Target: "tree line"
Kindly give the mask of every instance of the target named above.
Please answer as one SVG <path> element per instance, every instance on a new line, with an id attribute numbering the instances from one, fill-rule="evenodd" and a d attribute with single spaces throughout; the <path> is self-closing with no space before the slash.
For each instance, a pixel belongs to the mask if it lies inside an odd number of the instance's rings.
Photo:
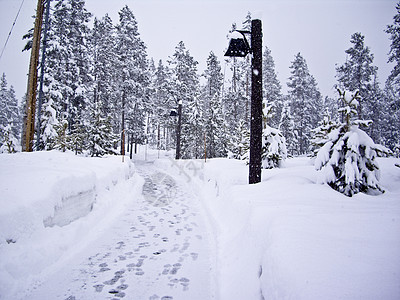
<path id="1" fill-rule="evenodd" d="M 212 51 L 208 55 L 206 68 L 201 74 L 198 69 L 198 63 L 181 40 L 168 60 L 155 62 L 147 56 L 146 46 L 140 36 L 137 21 L 131 9 L 127 5 L 119 11 L 119 20 L 115 25 L 108 15 L 98 19 L 85 9 L 85 0 L 57 0 L 52 2 L 44 71 L 43 103 L 39 125 L 41 138 L 34 149 L 39 150 L 59 149 L 63 151 L 69 150 L 94 156 L 116 153 L 123 147 L 134 148 L 136 144 L 147 143 L 159 149 L 175 148 L 177 120 L 169 114 L 177 108 L 179 100 L 183 102 L 181 150 L 183 158 L 217 157 L 247 158 L 249 149 L 250 94 L 251 87 L 250 59 L 227 58 L 223 63 L 230 69 L 232 75 L 225 79 L 219 59 Z M 316 129 L 331 121 L 344 121 L 345 114 L 341 110 L 343 101 L 322 96 L 315 77 L 309 71 L 306 60 L 300 52 L 296 54 L 290 66 L 291 74 L 287 81 L 288 93 L 284 96 L 281 84 L 277 78 L 274 61 L 270 49 L 265 46 L 263 56 L 264 156 L 275 157 L 275 163 L 268 163 L 263 167 L 271 167 L 277 164 L 281 156 L 311 155 L 316 150 Z M 354 33 L 350 39 L 351 47 L 346 50 L 347 61 L 336 67 L 337 89 L 359 92 L 360 99 L 356 117 L 373 121 L 367 130 L 374 141 L 387 147 L 399 155 L 400 90 L 400 3 L 396 7 L 397 12 L 392 24 L 387 26 L 386 31 L 391 41 L 391 47 L 388 60 L 396 64 L 382 89 L 377 76 L 377 68 L 373 63 L 374 57 L 369 47 L 365 45 L 363 33 Z M 13 88 L 9 88 L 4 74 L 1 80 L 0 144 L 4 152 L 17 150 L 20 132 L 23 107 L 18 107 Z M 239 29 L 250 29 L 251 17 L 249 12 L 240 26 L 233 24 L 229 32 Z M 31 31 L 25 37 L 28 41 L 26 49 L 30 49 Z M 120 143 L 124 135 L 126 143 Z"/>

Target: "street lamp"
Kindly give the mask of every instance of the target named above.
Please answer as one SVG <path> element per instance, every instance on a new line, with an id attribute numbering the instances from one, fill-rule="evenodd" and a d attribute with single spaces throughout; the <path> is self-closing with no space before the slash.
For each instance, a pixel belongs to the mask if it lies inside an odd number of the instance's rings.
<path id="1" fill-rule="evenodd" d="M 181 126 L 182 106 L 182 100 L 179 100 L 178 105 L 178 112 L 174 111 L 171 111 L 169 115 L 174 117 L 178 116 L 177 135 L 176 154 L 176 159 L 180 159 L 180 151 L 181 147 L 180 146 L 181 130 Z"/>
<path id="2" fill-rule="evenodd" d="M 242 34 L 243 38 L 239 38 L 231 39 L 228 49 L 224 56 L 235 57 L 245 57 L 248 53 L 252 53 L 251 104 L 250 138 L 250 151 L 249 174 L 249 183 L 252 184 L 257 183 L 261 181 L 261 171 L 262 161 L 261 157 L 262 153 L 262 22 L 258 18 L 251 21 L 251 31 L 237 31 Z M 250 47 L 245 35 L 245 34 L 251 34 L 251 45 Z"/>

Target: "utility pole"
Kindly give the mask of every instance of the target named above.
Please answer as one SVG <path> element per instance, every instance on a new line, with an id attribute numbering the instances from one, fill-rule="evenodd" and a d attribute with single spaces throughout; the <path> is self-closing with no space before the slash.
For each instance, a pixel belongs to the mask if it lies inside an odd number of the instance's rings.
<path id="1" fill-rule="evenodd" d="M 47 39 L 47 35 L 49 24 L 50 0 L 47 0 L 45 16 L 45 21 L 44 32 L 43 41 L 42 54 L 41 67 L 40 80 L 39 87 L 38 112 L 37 121 L 38 123 L 36 133 L 36 149 L 39 149 L 40 143 L 40 135 L 41 127 L 40 129 L 41 119 L 41 111 L 43 99 L 43 93 L 44 73 L 45 61 L 46 53 Z"/>
<path id="2" fill-rule="evenodd" d="M 261 182 L 262 152 L 262 78 L 262 23 L 260 19 L 256 19 L 251 21 L 251 45 L 253 53 L 252 60 L 252 74 L 251 97 L 251 110 L 250 133 L 250 151 L 249 174 L 249 183 L 252 184 Z"/>
<path id="3" fill-rule="evenodd" d="M 43 0 L 38 0 L 36 13 L 36 17 L 35 21 L 33 38 L 30 61 L 28 82 L 27 91 L 26 107 L 25 112 L 23 123 L 22 140 L 22 151 L 27 152 L 31 152 L 33 144 L 35 123 L 35 119 L 37 84 L 37 70 L 39 58 L 40 41 L 43 18 L 44 6 Z"/>

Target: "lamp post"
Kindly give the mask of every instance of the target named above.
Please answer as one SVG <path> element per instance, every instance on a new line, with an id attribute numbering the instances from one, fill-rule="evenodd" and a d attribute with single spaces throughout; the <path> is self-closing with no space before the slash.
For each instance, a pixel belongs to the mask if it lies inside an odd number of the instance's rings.
<path id="1" fill-rule="evenodd" d="M 178 105 L 178 120 L 177 133 L 177 137 L 176 154 L 176 159 L 180 159 L 181 141 L 180 143 L 181 137 L 181 133 L 182 109 L 182 100 L 179 100 Z"/>
<path id="2" fill-rule="evenodd" d="M 243 35 L 243 39 L 239 38 L 231 39 L 228 49 L 224 56 L 237 57 L 245 57 L 248 53 L 252 53 L 251 104 L 250 137 L 250 151 L 249 174 L 249 183 L 252 184 L 257 183 L 261 181 L 261 171 L 262 161 L 261 157 L 262 153 L 262 22 L 258 18 L 251 21 L 251 31 L 237 31 Z M 251 34 L 251 47 L 249 44 L 245 36 L 247 33 Z"/>
<path id="3" fill-rule="evenodd" d="M 181 126 L 182 118 L 181 120 L 182 114 L 182 100 L 179 100 L 178 105 L 178 112 L 177 112 L 174 110 L 170 112 L 170 116 L 176 117 L 177 116 L 178 118 L 177 131 L 176 135 L 177 133 L 176 153 L 176 159 L 180 159 L 180 155 L 181 145 L 180 141 L 181 139 Z"/>

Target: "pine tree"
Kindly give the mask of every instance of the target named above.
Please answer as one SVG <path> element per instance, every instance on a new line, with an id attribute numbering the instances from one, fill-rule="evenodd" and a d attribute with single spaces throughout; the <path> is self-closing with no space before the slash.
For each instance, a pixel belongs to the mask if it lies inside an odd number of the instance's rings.
<path id="1" fill-rule="evenodd" d="M 2 134 L 2 144 L 0 144 L 0 153 L 16 153 L 19 144 L 18 140 L 14 134 L 13 133 L 12 126 L 9 124 L 6 126 L 1 130 Z"/>
<path id="2" fill-rule="evenodd" d="M 296 131 L 298 142 L 298 150 L 297 154 L 301 155 L 310 152 L 311 129 L 316 127 L 321 117 L 322 99 L 320 92 L 318 90 L 316 80 L 310 73 L 305 59 L 304 59 L 299 52 L 295 57 L 295 59 L 290 67 L 291 71 L 291 75 L 287 84 L 289 88 L 289 93 L 291 101 L 290 107 L 294 123 L 294 130 Z"/>
<path id="3" fill-rule="evenodd" d="M 146 47 L 140 36 L 136 19 L 133 13 L 127 5 L 119 11 L 119 23 L 117 26 L 117 54 L 118 62 L 117 66 L 119 82 L 119 100 L 120 98 L 119 108 L 121 113 L 120 118 L 121 124 L 119 132 L 128 129 L 126 133 L 131 135 L 131 138 L 137 143 L 142 141 L 145 134 L 144 130 L 146 114 L 150 109 L 149 100 L 149 92 L 150 78 L 148 70 L 148 65 Z M 129 120 L 127 127 L 125 124 L 125 119 Z"/>
<path id="4" fill-rule="evenodd" d="M 114 148 L 114 144 L 118 141 L 118 135 L 113 134 L 112 129 L 111 118 L 108 116 L 104 116 L 102 107 L 101 109 L 102 104 L 100 102 L 94 104 L 91 109 L 92 109 L 90 121 L 89 132 L 87 133 L 89 136 L 89 143 L 88 148 L 92 157 L 94 156 L 98 157 L 107 154 L 118 154 Z"/>
<path id="5" fill-rule="evenodd" d="M 1 78 L 0 85 L 0 146 L 4 141 L 5 129 L 8 124 L 8 106 L 7 104 L 9 100 L 8 89 L 8 85 L 5 73 L 3 73 Z"/>
<path id="6" fill-rule="evenodd" d="M 400 78 L 400 1 L 396 6 L 397 13 L 393 18 L 393 24 L 387 26 L 386 33 L 390 34 L 391 45 L 390 49 L 388 62 L 394 62 L 395 65 L 390 75 L 389 79 L 399 82 Z"/>
<path id="7" fill-rule="evenodd" d="M 55 109 L 56 113 L 56 119 L 51 118 L 51 124 L 46 124 L 48 111 L 42 109 L 41 124 L 39 125 L 41 129 L 41 135 L 52 126 L 56 126 L 59 120 L 64 119 L 68 119 L 68 129 L 67 134 L 71 133 L 75 122 L 81 122 L 85 117 L 86 108 L 88 100 L 88 93 L 91 88 L 91 81 L 90 70 L 91 62 L 88 49 L 88 41 L 89 29 L 88 25 L 91 15 L 86 9 L 84 0 L 57 0 L 50 3 L 52 4 L 51 11 L 46 52 L 46 58 L 44 78 L 44 88 L 43 107 L 51 107 Z M 48 138 L 41 138 L 40 148 L 49 149 L 53 147 L 43 144 Z M 24 50 L 28 50 L 32 44 L 29 40 Z M 30 39 L 32 36 L 31 31 L 23 37 Z M 50 104 L 45 103 L 50 100 Z"/>
<path id="8" fill-rule="evenodd" d="M 93 97 L 90 101 L 96 103 L 101 102 L 102 114 L 112 117 L 113 122 L 113 128 L 115 132 L 118 132 L 120 124 L 119 121 L 119 116 L 117 91 L 119 78 L 116 73 L 117 66 L 116 45 L 116 29 L 112 23 L 111 18 L 106 14 L 101 20 L 95 19 L 93 29 L 90 38 L 91 54 L 93 63 L 93 67 L 91 72 L 93 79 Z"/>
<path id="9" fill-rule="evenodd" d="M 8 87 L 7 79 L 5 74 L 3 72 L 0 82 L 0 145 L 5 145 L 4 151 L 11 153 L 17 151 L 19 145 L 18 138 L 20 134 L 21 123 L 21 119 L 18 106 L 18 100 L 16 99 L 15 92 L 13 86 Z"/>
<path id="10" fill-rule="evenodd" d="M 275 72 L 275 64 L 273 59 L 269 48 L 265 46 L 265 50 L 263 56 L 263 92 L 264 103 L 268 106 L 269 105 L 273 105 L 274 115 L 269 118 L 269 125 L 275 128 L 278 128 L 281 116 L 282 108 L 283 105 L 281 89 L 281 85 L 279 81 Z"/>
<path id="11" fill-rule="evenodd" d="M 287 150 L 288 155 L 292 156 L 296 154 L 297 152 L 297 146 L 298 144 L 297 137 L 296 133 L 294 129 L 294 123 L 292 115 L 291 115 L 289 102 L 287 99 L 285 102 L 284 100 L 281 116 L 280 122 L 278 127 L 284 137 L 285 137 Z"/>
<path id="12" fill-rule="evenodd" d="M 42 133 L 40 142 L 41 146 L 40 148 L 46 150 L 52 150 L 55 146 L 55 142 L 57 138 L 57 132 L 56 128 L 58 124 L 57 115 L 56 110 L 53 105 L 53 99 L 51 98 L 44 102 L 42 110 L 41 125 L 40 123 Z"/>
<path id="13" fill-rule="evenodd" d="M 225 60 L 232 73 L 232 78 L 230 81 L 231 85 L 222 99 L 223 103 L 223 110 L 227 113 L 226 119 L 228 128 L 232 132 L 236 132 L 235 128 L 240 120 L 244 120 L 246 123 L 248 128 L 250 128 L 250 102 L 251 80 L 251 64 L 250 57 L 249 55 L 244 58 L 229 57 Z M 238 28 L 235 22 L 229 31 L 229 35 L 238 30 L 251 31 L 251 14 L 248 12 L 242 24 L 241 28 Z M 231 39 L 230 35 L 226 38 Z M 248 35 L 246 39 L 250 39 Z"/>
<path id="14" fill-rule="evenodd" d="M 226 155 L 227 140 L 225 132 L 225 121 L 223 115 L 221 97 L 221 92 L 223 76 L 221 72 L 221 67 L 216 55 L 211 51 L 207 61 L 207 68 L 204 73 L 204 76 L 208 83 L 203 87 L 202 98 L 204 102 L 203 112 L 205 123 L 205 139 L 207 157 L 213 158 L 214 157 L 222 157 Z"/>
<path id="15" fill-rule="evenodd" d="M 189 158 L 197 158 L 202 157 L 203 149 L 204 129 L 203 127 L 201 99 L 199 99 L 199 78 L 197 74 L 197 66 L 198 62 L 192 57 L 181 40 L 175 49 L 175 53 L 170 57 L 169 64 L 171 72 L 171 77 L 170 94 L 171 98 L 175 100 L 175 106 L 178 106 L 178 102 L 182 100 L 182 126 L 181 143 L 182 157 Z"/>
<path id="16" fill-rule="evenodd" d="M 68 121 L 65 119 L 54 126 L 56 131 L 57 131 L 57 136 L 54 143 L 54 148 L 63 152 L 67 152 L 65 151 L 73 148 L 71 144 L 70 143 L 68 135 L 67 137 L 68 125 Z"/>
<path id="17" fill-rule="evenodd" d="M 276 168 L 281 166 L 283 162 L 287 157 L 287 153 L 286 142 L 284 137 L 279 129 L 275 129 L 268 125 L 268 121 L 272 119 L 272 111 L 274 108 L 273 104 L 267 107 L 264 107 L 263 114 L 263 126 L 262 151 L 262 167 L 266 169 Z"/>
<path id="18" fill-rule="evenodd" d="M 312 157 L 313 156 L 317 156 L 318 152 L 323 145 L 328 141 L 328 136 L 333 130 L 337 129 L 340 125 L 338 122 L 332 121 L 329 110 L 327 107 L 322 121 L 319 122 L 319 126 L 316 128 L 312 130 L 313 136 L 313 140 L 312 138 L 311 142 L 313 149 Z"/>
<path id="19" fill-rule="evenodd" d="M 386 32 L 390 35 L 391 44 L 388 61 L 389 62 L 395 63 L 394 67 L 386 82 L 384 93 L 388 109 L 386 116 L 383 121 L 385 130 L 384 134 L 385 145 L 389 147 L 400 157 L 400 135 L 399 131 L 400 123 L 400 1 L 396 6 L 396 14 L 393 18 L 393 24 L 387 26 Z"/>
<path id="20" fill-rule="evenodd" d="M 342 65 L 336 68 L 339 85 L 339 88 L 345 89 L 354 92 L 358 90 L 361 98 L 363 102 L 358 106 L 358 117 L 361 119 L 368 117 L 369 111 L 371 111 L 371 91 L 373 82 L 372 81 L 377 71 L 377 67 L 373 66 L 374 55 L 370 53 L 370 49 L 364 45 L 364 41 L 365 37 L 360 33 L 354 33 L 351 38 L 350 42 L 354 45 L 345 51 L 348 56 L 347 61 Z"/>
<path id="21" fill-rule="evenodd" d="M 199 97 L 195 97 L 195 98 L 186 104 L 184 117 L 183 117 L 181 137 L 181 144 L 182 158 L 193 158 L 197 159 L 199 158 L 203 158 L 205 154 L 204 143 L 204 136 L 205 132 L 204 127 L 203 103 Z"/>
<path id="22" fill-rule="evenodd" d="M 344 113 L 345 121 L 338 128 L 331 131 L 328 135 L 325 145 L 319 150 L 315 163 L 315 168 L 321 171 L 322 178 L 322 182 L 326 183 L 334 189 L 350 197 L 354 194 L 361 192 L 369 194 L 379 194 L 384 192 L 383 188 L 379 185 L 380 170 L 375 158 L 379 155 L 387 155 L 389 152 L 387 148 L 376 144 L 373 141 L 360 127 L 364 127 L 370 125 L 371 121 L 353 120 L 352 115 L 357 115 L 357 107 L 360 101 L 360 97 L 358 91 L 352 94 L 348 92 L 342 92 L 339 90 L 340 99 L 343 103 L 343 107 L 339 110 Z"/>
<path id="23" fill-rule="evenodd" d="M 229 142 L 228 153 L 228 157 L 236 159 L 245 160 L 249 162 L 250 139 L 250 132 L 245 121 L 244 120 L 240 120 L 237 125 L 234 132 L 231 134 L 231 138 Z"/>
<path id="24" fill-rule="evenodd" d="M 400 123 L 400 103 L 399 99 L 396 95 L 397 93 L 394 85 L 389 79 L 386 83 L 384 91 L 384 96 L 386 99 L 388 109 L 384 119 L 382 122 L 382 126 L 384 129 L 383 137 L 384 139 L 384 144 L 388 147 L 395 153 L 397 157 L 400 157 L 400 133 L 399 129 Z"/>
<path id="25" fill-rule="evenodd" d="M 156 127 L 156 138 L 155 136 L 156 144 L 158 149 L 167 149 L 170 147 L 167 143 L 168 132 L 175 134 L 175 123 L 170 116 L 170 112 L 176 109 L 176 105 L 175 101 L 171 101 L 172 99 L 169 94 L 170 86 L 170 72 L 167 66 L 166 67 L 163 63 L 160 59 L 158 64 L 154 71 L 152 83 L 151 88 L 153 91 L 152 95 L 153 99 L 152 101 L 154 109 L 153 110 L 153 122 Z"/>

